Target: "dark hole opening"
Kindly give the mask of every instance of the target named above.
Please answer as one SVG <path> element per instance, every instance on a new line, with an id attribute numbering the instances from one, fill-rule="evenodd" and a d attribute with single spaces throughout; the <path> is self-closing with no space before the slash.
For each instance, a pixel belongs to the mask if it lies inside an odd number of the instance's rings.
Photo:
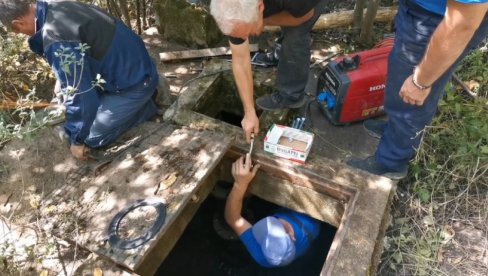
<path id="1" fill-rule="evenodd" d="M 222 110 L 216 114 L 215 118 L 219 120 L 223 121 L 235 126 L 240 127 L 241 127 L 241 122 L 243 118 L 243 116 L 242 115 L 238 115 L 233 113 Z"/>
<path id="2" fill-rule="evenodd" d="M 223 215 L 225 200 L 210 195 L 202 204 L 183 234 L 170 254 L 161 265 L 155 275 L 181 275 L 190 276 L 195 275 L 234 276 L 247 276 L 274 275 L 278 276 L 319 275 L 324 263 L 337 229 L 329 224 L 321 223 L 321 230 L 319 235 L 305 255 L 298 258 L 292 263 L 285 267 L 269 269 L 259 266 L 252 258 L 239 240 L 228 236 L 223 236 L 221 231 L 217 233 L 214 220 L 219 219 L 221 225 L 226 225 Z M 253 223 L 281 208 L 280 206 L 274 204 L 253 196 L 244 203 L 243 210 L 243 216 Z"/>

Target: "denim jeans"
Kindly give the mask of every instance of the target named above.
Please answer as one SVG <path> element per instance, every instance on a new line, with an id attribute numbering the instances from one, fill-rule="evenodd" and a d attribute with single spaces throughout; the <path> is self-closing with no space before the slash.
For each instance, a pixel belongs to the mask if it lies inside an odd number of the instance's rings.
<path id="1" fill-rule="evenodd" d="M 324 10 L 325 6 L 326 0 L 321 0 L 314 8 L 314 13 L 313 17 L 301 25 L 292 27 L 281 27 L 281 48 L 279 54 L 280 57 L 277 70 L 277 89 L 285 101 L 294 102 L 301 100 L 304 95 L 304 92 L 308 79 L 310 68 L 311 35 L 310 33 L 315 23 Z"/>
<path id="2" fill-rule="evenodd" d="M 157 74 L 147 79 L 140 84 L 121 92 L 115 93 L 110 92 L 104 93 L 101 98 L 96 117 L 90 129 L 89 135 L 85 140 L 85 144 L 91 148 L 96 148 L 108 145 L 130 128 L 150 119 L 157 113 L 157 108 L 154 102 L 151 98 L 156 88 L 158 81 Z"/>
<path id="3" fill-rule="evenodd" d="M 407 167 L 409 161 L 413 158 L 418 147 L 426 125 L 430 124 L 436 112 L 438 103 L 444 91 L 445 86 L 452 76 L 458 63 L 486 37 L 488 28 L 488 19 L 487 15 L 481 25 L 462 54 L 452 66 L 432 85 L 432 89 L 423 106 L 417 106 L 404 103 L 399 94 L 400 89 L 404 82 L 413 72 L 415 66 L 419 64 L 423 57 L 432 34 L 444 17 L 426 11 L 409 0 L 400 0 L 400 6 L 395 20 L 397 29 L 395 39 L 395 43 L 389 58 L 387 80 L 385 94 L 385 110 L 388 116 L 388 122 L 377 149 L 375 156 L 377 162 L 394 171 L 401 171 Z"/>

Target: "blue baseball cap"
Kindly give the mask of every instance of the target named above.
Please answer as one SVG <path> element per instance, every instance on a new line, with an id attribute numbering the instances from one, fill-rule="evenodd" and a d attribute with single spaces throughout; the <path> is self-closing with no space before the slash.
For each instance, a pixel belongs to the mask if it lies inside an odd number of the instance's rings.
<path id="1" fill-rule="evenodd" d="M 252 226 L 252 231 L 253 235 L 260 247 L 268 263 L 274 266 L 284 266 L 290 263 L 294 260 L 296 251 L 294 242 L 288 234 L 280 221 L 274 217 L 269 216 L 262 219 Z"/>

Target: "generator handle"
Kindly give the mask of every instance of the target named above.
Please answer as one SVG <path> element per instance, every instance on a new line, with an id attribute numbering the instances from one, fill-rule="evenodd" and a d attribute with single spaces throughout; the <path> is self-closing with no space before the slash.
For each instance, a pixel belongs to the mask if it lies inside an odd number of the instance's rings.
<path id="1" fill-rule="evenodd" d="M 373 50 L 365 51 L 361 56 L 361 63 L 359 64 L 363 64 L 369 62 L 373 60 L 379 59 L 389 55 L 391 51 L 392 47 L 393 46 L 386 46 L 384 47 L 378 48 Z"/>

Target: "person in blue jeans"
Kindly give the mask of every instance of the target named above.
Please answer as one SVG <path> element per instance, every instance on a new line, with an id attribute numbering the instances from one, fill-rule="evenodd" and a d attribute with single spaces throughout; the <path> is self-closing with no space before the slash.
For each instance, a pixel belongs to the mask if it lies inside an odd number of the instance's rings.
<path id="1" fill-rule="evenodd" d="M 320 230 L 320 222 L 304 214 L 293 211 L 285 208 L 281 209 L 271 216 L 267 216 L 253 225 L 241 215 L 243 200 L 249 185 L 259 168 L 259 164 L 252 166 L 250 155 L 246 153 L 246 156 L 241 157 L 232 164 L 232 174 L 234 178 L 234 184 L 232 189 L 227 198 L 225 209 L 225 219 L 229 225 L 239 237 L 242 242 L 254 260 L 261 266 L 269 268 L 286 266 L 304 254 L 310 247 L 312 242 L 318 237 Z"/>
<path id="2" fill-rule="evenodd" d="M 52 68 L 66 98 L 64 103 L 66 108 L 65 115 L 66 120 L 64 128 L 69 138 L 71 152 L 77 159 L 86 160 L 88 148 L 98 148 L 109 144 L 130 128 L 153 117 L 157 112 L 157 108 L 152 98 L 158 83 L 158 75 L 156 67 L 149 55 L 141 38 L 120 21 L 94 6 L 74 1 L 38 1 L 33 6 L 29 0 L 0 0 L 0 21 L 12 31 L 30 36 L 28 42 L 32 51 L 45 58 Z M 66 57 L 72 62 L 62 61 Z M 104 79 L 96 84 L 97 80 Z"/>
<path id="3" fill-rule="evenodd" d="M 326 0 L 310 0 L 306 1 L 286 0 L 211 0 L 210 11 L 222 32 L 229 37 L 229 42 L 232 55 L 232 69 L 244 110 L 244 116 L 241 124 L 248 143 L 252 133 L 259 134 L 259 122 L 254 105 L 253 79 L 251 67 L 251 61 L 248 37 L 260 35 L 265 25 L 280 26 L 282 32 L 277 73 L 277 91 L 271 94 L 256 98 L 256 105 L 263 110 L 269 111 L 288 108 L 300 108 L 305 102 L 305 87 L 308 80 L 310 61 L 311 39 L 310 31 L 324 9 Z"/>
<path id="4" fill-rule="evenodd" d="M 371 130 L 381 137 L 375 155 L 363 160 L 353 159 L 348 161 L 349 165 L 378 175 L 382 175 L 397 180 L 403 178 L 407 175 L 408 163 L 414 157 L 421 140 L 425 127 L 430 124 L 436 112 L 437 106 L 446 86 L 459 62 L 487 36 L 488 30 L 488 0 L 400 0 L 399 10 L 395 20 L 396 26 L 396 33 L 394 46 L 389 57 L 384 107 L 388 117 L 388 123 L 379 123 L 375 126 L 369 122 L 364 124 L 367 130 Z"/>

